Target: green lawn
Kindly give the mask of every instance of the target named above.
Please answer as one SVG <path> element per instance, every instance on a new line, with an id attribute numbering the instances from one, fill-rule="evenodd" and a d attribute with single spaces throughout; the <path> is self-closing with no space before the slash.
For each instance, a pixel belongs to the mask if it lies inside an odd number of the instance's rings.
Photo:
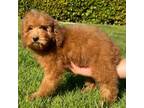
<path id="1" fill-rule="evenodd" d="M 44 98 L 40 99 L 37 99 L 31 102 L 27 100 L 27 96 L 33 92 L 36 91 L 40 84 L 43 75 L 43 71 L 42 69 L 32 57 L 32 56 L 31 52 L 23 48 L 20 39 L 19 42 L 19 47 L 18 45 L 19 54 L 18 65 L 19 63 L 18 71 L 19 69 L 18 82 L 18 92 L 19 96 L 18 101 L 18 106 L 21 108 L 101 108 L 100 104 L 99 99 L 100 98 L 98 90 L 93 90 L 86 93 L 81 93 L 80 91 L 83 85 L 83 77 L 79 76 L 73 76 L 71 73 L 67 72 L 64 74 L 63 79 L 60 86 L 54 95 L 54 96 Z M 126 47 L 126 42 L 125 35 L 126 29 L 125 31 L 125 26 L 120 26 L 100 25 L 96 25 L 98 26 L 104 31 L 108 33 L 110 37 L 114 40 L 120 48 L 121 50 L 121 54 L 124 58 L 125 57 Z M 108 107 L 115 108 L 125 108 L 126 106 L 126 81 L 124 80 L 120 80 L 119 87 L 119 94 L 118 101 L 113 104 L 111 105 L 113 106 L 105 105 L 102 108 L 110 108 Z M 20 31 L 19 33 L 19 39 L 20 37 Z"/>

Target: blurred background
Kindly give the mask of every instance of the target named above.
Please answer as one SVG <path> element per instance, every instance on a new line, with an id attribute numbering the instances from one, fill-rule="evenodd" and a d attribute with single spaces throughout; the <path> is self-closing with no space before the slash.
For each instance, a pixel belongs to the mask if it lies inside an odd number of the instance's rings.
<path id="1" fill-rule="evenodd" d="M 50 15 L 52 16 L 56 19 L 61 21 L 74 22 L 85 23 L 102 24 L 106 24 L 125 25 L 126 23 L 126 0 L 19 0 L 18 5 L 19 9 L 18 10 L 18 15 L 22 18 L 25 12 L 29 10 L 30 9 L 35 9 L 42 10 L 46 12 Z"/>

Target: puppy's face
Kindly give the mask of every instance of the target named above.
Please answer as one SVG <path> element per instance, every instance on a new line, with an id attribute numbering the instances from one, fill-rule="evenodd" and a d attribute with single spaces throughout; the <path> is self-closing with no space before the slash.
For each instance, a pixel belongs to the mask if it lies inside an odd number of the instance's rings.
<path id="1" fill-rule="evenodd" d="M 48 47 L 54 36 L 54 22 L 53 18 L 52 18 L 46 14 L 44 13 L 33 10 L 32 10 L 26 14 L 23 20 L 22 25 L 22 39 L 24 46 L 31 48 L 33 50 L 37 50 L 39 51 L 43 50 Z"/>

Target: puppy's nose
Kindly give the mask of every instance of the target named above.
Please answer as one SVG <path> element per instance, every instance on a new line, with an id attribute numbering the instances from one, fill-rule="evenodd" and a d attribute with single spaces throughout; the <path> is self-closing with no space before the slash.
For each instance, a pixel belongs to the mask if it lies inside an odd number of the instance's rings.
<path id="1" fill-rule="evenodd" d="M 34 37 L 33 38 L 34 43 L 35 42 L 39 40 L 39 38 L 40 37 L 36 36 Z"/>

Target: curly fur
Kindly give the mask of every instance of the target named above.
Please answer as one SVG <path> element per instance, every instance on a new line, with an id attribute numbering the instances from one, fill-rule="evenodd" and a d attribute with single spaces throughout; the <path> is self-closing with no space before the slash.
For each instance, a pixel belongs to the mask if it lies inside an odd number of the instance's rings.
<path id="1" fill-rule="evenodd" d="M 35 56 L 38 61 L 44 69 L 44 77 L 38 91 L 31 95 L 30 98 L 31 99 L 48 95 L 52 94 L 57 87 L 59 80 L 65 69 L 71 66 L 71 61 L 78 66 L 83 67 L 90 67 L 93 75 L 91 79 L 95 80 L 98 83 L 102 99 L 106 100 L 110 102 L 114 101 L 117 97 L 118 91 L 117 83 L 118 85 L 118 76 L 116 70 L 116 66 L 120 60 L 119 54 L 119 50 L 105 33 L 99 30 L 97 27 L 88 25 L 79 24 L 60 26 L 58 22 L 44 12 L 40 12 L 36 10 L 30 10 L 25 16 L 22 22 L 22 40 L 24 45 L 34 51 Z M 35 42 L 34 38 L 38 38 Z"/>

